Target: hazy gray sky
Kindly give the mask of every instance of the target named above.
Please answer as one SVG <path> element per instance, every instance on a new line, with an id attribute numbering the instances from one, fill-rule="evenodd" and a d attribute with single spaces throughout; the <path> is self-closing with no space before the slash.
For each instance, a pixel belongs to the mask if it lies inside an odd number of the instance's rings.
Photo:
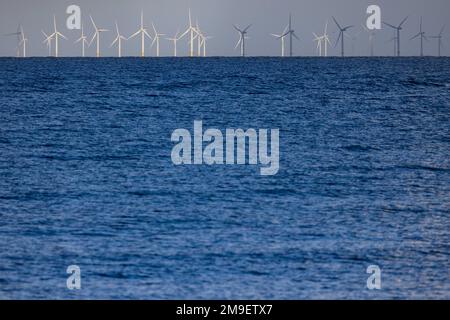
<path id="1" fill-rule="evenodd" d="M 81 6 L 83 20 L 87 34 L 91 38 L 93 30 L 89 18 L 91 13 L 99 27 L 114 30 L 114 21 L 117 20 L 123 34 L 127 37 L 138 30 L 141 8 L 145 13 L 145 22 L 150 31 L 153 20 L 159 32 L 173 36 L 178 29 L 185 30 L 188 23 L 188 8 L 191 7 L 194 19 L 198 19 L 200 26 L 204 32 L 214 37 L 208 44 L 208 55 L 238 55 L 234 48 L 239 36 L 232 27 L 233 23 L 243 26 L 252 23 L 246 48 L 248 55 L 263 56 L 280 55 L 281 44 L 268 34 L 282 32 L 287 23 L 289 12 L 293 14 L 293 26 L 302 41 L 295 43 L 294 54 L 303 56 L 316 54 L 312 32 L 321 33 L 327 20 L 329 20 L 329 32 L 333 45 L 330 54 L 335 55 L 339 54 L 339 47 L 333 48 L 337 37 L 336 27 L 330 17 L 334 15 L 343 24 L 351 24 L 358 27 L 349 32 L 351 36 L 359 33 L 367 17 L 366 12 L 367 5 L 376 4 L 381 7 L 383 20 L 397 25 L 405 16 L 410 16 L 402 34 L 402 55 L 417 55 L 419 51 L 419 41 L 409 41 L 410 37 L 417 33 L 419 28 L 419 17 L 423 15 L 425 32 L 429 35 L 437 34 L 442 26 L 450 21 L 450 0 L 382 0 L 378 1 L 356 0 L 126 0 L 0 0 L 0 56 L 15 56 L 17 42 L 15 38 L 2 35 L 15 32 L 19 23 L 23 25 L 28 40 L 28 56 L 47 56 L 47 49 L 43 42 L 42 29 L 49 33 L 52 29 L 52 16 L 56 14 L 59 30 L 70 39 L 60 42 L 60 56 L 73 56 L 80 55 L 80 46 L 72 44 L 80 35 L 80 31 L 66 29 L 66 7 L 73 4 Z M 392 55 L 394 48 L 392 43 L 387 42 L 393 35 L 393 30 L 385 27 L 377 33 L 375 44 L 377 55 Z M 367 55 L 369 51 L 368 33 L 361 33 L 354 42 L 350 39 L 346 39 L 348 55 Z M 115 36 L 115 30 L 102 35 L 102 56 L 116 56 L 116 49 L 109 47 Z M 139 39 L 134 39 L 124 43 L 124 55 L 139 55 Z M 437 51 L 437 43 L 433 39 L 425 43 L 425 54 L 435 55 Z M 445 33 L 443 54 L 448 55 L 450 50 L 450 22 Z M 172 55 L 172 43 L 163 40 L 161 47 L 161 55 Z M 186 55 L 188 50 L 187 39 L 179 43 L 179 55 Z M 147 42 L 146 55 L 155 55 L 155 49 Z M 87 51 L 88 55 L 95 55 L 95 48 L 93 44 Z"/>

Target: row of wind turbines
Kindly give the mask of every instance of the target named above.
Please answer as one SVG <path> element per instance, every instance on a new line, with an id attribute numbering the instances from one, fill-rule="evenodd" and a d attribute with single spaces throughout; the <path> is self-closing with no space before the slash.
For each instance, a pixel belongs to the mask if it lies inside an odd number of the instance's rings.
<path id="1" fill-rule="evenodd" d="M 206 45 L 211 36 L 207 36 L 200 28 L 197 20 L 196 26 L 192 21 L 191 11 L 189 8 L 189 25 L 181 36 L 179 30 L 173 37 L 164 39 L 173 43 L 173 56 L 178 57 L 177 42 L 188 36 L 190 57 L 207 55 Z M 117 20 L 115 24 L 116 37 L 109 47 L 117 46 L 118 57 L 122 57 L 122 42 L 139 37 L 141 45 L 140 56 L 145 58 L 145 42 L 146 38 L 151 40 L 151 47 L 156 46 L 156 56 L 160 57 L 160 40 L 165 34 L 159 33 L 152 22 L 152 36 L 144 23 L 144 14 L 141 10 L 140 27 L 136 32 L 128 37 L 121 34 Z M 369 34 L 370 50 L 370 55 L 375 56 L 374 43 L 376 30 L 370 30 L 362 24 L 362 31 L 352 37 L 347 32 L 355 26 L 351 25 L 346 26 L 339 23 L 336 18 L 332 17 L 333 21 L 338 29 L 339 34 L 335 44 L 335 48 L 340 42 L 341 56 L 345 57 L 345 38 L 353 40 L 364 30 Z M 84 58 L 86 54 L 86 46 L 90 47 L 95 40 L 96 46 L 96 56 L 101 57 L 101 34 L 110 30 L 103 28 L 99 28 L 91 15 L 90 20 L 94 29 L 94 33 L 90 41 L 84 33 L 84 28 L 81 24 L 81 37 L 74 42 L 81 44 L 81 54 Z M 54 57 L 59 57 L 59 39 L 69 40 L 57 28 L 56 17 L 53 16 L 53 33 L 48 34 L 42 30 L 44 37 L 43 43 L 47 45 L 49 57 L 53 55 L 53 49 L 52 45 L 54 40 Z M 281 42 L 281 56 L 286 57 L 285 45 L 287 36 L 289 40 L 289 56 L 293 57 L 293 39 L 300 40 L 292 26 L 292 16 L 290 13 L 288 23 L 281 34 L 270 34 Z M 420 39 L 420 56 L 424 56 L 424 40 L 436 39 L 438 47 L 438 56 L 441 56 L 443 41 L 443 34 L 445 26 L 441 28 L 439 34 L 434 36 L 427 36 L 423 29 L 423 20 L 421 16 L 420 21 L 419 32 L 409 40 Z M 332 45 L 328 32 L 328 20 L 321 36 L 313 32 L 314 40 L 317 44 L 316 48 L 318 56 L 328 57 L 328 46 Z M 395 56 L 401 56 L 401 32 L 408 16 L 397 25 L 384 22 L 382 23 L 395 31 L 395 36 L 388 41 L 394 43 Z M 234 49 L 239 49 L 242 57 L 246 57 L 246 42 L 251 24 L 244 28 L 233 25 L 240 37 Z M 17 56 L 26 57 L 26 48 L 27 40 L 22 26 L 19 26 L 18 32 L 9 34 L 18 36 Z M 195 49 L 195 41 L 197 46 Z"/>
<path id="2" fill-rule="evenodd" d="M 153 22 L 152 25 L 152 36 L 149 32 L 144 23 L 144 14 L 142 10 L 140 20 L 140 27 L 135 33 L 127 37 L 121 34 L 117 20 L 115 24 L 116 37 L 110 45 L 110 47 L 117 46 L 118 53 L 118 57 L 122 57 L 122 42 L 138 37 L 140 37 L 141 48 L 140 53 L 140 57 L 145 57 L 145 40 L 150 38 L 152 47 L 156 46 L 156 56 L 160 57 L 160 45 L 161 37 L 166 35 L 158 32 Z M 197 21 L 195 27 L 192 22 L 191 12 L 189 9 L 189 27 L 181 36 L 179 31 L 171 38 L 165 39 L 172 42 L 174 46 L 174 50 L 173 54 L 176 58 L 178 54 L 177 49 L 177 43 L 185 37 L 189 35 L 189 54 L 192 58 L 196 55 L 206 57 L 207 53 L 206 48 L 207 40 L 213 38 L 206 35 L 200 28 Z M 101 57 L 101 34 L 111 31 L 107 29 L 98 27 L 91 15 L 90 20 L 94 29 L 94 33 L 90 41 L 84 31 L 84 26 L 81 24 L 81 36 L 74 43 L 80 43 L 81 47 L 81 56 L 86 57 L 86 47 L 90 47 L 95 40 L 96 46 L 96 57 Z M 53 33 L 49 34 L 42 30 L 44 37 L 43 43 L 47 45 L 49 56 L 59 57 L 59 39 L 69 40 L 62 33 L 58 31 L 56 20 L 56 15 L 53 18 Z M 18 32 L 7 34 L 7 36 L 18 36 L 17 57 L 26 57 L 26 44 L 28 40 L 26 37 L 22 26 L 19 26 Z M 195 52 L 195 41 L 197 41 L 197 52 Z"/>

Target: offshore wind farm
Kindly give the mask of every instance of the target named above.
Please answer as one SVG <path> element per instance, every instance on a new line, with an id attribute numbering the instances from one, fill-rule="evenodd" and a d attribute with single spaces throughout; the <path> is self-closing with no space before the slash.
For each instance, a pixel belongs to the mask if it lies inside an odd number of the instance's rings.
<path id="1" fill-rule="evenodd" d="M 311 31 L 305 29 L 296 33 L 294 29 L 296 18 L 302 21 L 302 16 L 291 12 L 286 14 L 286 23 L 282 33 L 271 32 L 269 35 L 274 37 L 280 41 L 281 47 L 279 57 L 307 56 L 305 47 L 316 48 L 310 56 L 326 57 L 330 55 L 344 56 L 377 56 L 374 42 L 376 38 L 386 34 L 389 28 L 395 30 L 396 37 L 389 39 L 395 42 L 395 56 L 401 56 L 402 47 L 401 34 L 405 32 L 405 25 L 409 17 L 405 18 L 397 25 L 382 21 L 386 29 L 370 30 L 363 23 L 361 28 L 357 28 L 353 25 L 343 25 L 333 16 L 329 17 L 335 24 L 334 40 L 328 32 L 328 20 L 325 25 L 324 34 L 319 36 L 314 31 L 312 40 L 317 45 L 311 45 L 309 40 Z M 219 37 L 207 33 L 205 28 L 200 29 L 198 17 L 193 17 L 192 10 L 188 7 L 186 21 L 184 25 L 180 23 L 176 26 L 178 31 L 175 37 L 167 38 L 165 33 L 160 33 L 156 30 L 155 22 L 150 20 L 146 21 L 143 8 L 141 11 L 139 29 L 131 35 L 122 34 L 117 39 L 117 33 L 113 41 L 118 47 L 116 56 L 122 57 L 122 41 L 128 41 L 128 45 L 135 48 L 138 43 L 132 40 L 138 37 L 140 49 L 138 56 L 143 57 L 179 56 L 198 57 L 207 57 L 206 45 L 209 40 L 222 41 Z M 81 58 L 89 55 L 98 57 L 115 55 L 101 55 L 103 34 L 109 33 L 110 29 L 97 27 L 93 17 L 89 15 L 89 21 L 92 27 L 91 36 L 86 36 L 85 31 L 86 20 L 81 22 L 81 35 L 74 43 L 81 43 Z M 61 39 L 68 40 L 57 28 L 56 18 L 54 14 L 53 19 L 53 33 L 49 34 L 42 30 L 43 40 L 42 53 L 47 52 L 47 56 L 60 57 Z M 419 56 L 442 56 L 445 26 L 442 26 L 438 35 L 438 50 L 428 49 L 426 55 L 424 49 L 424 40 L 429 41 L 422 29 L 422 16 L 420 16 L 420 32 L 412 36 L 409 40 L 420 39 L 420 51 Z M 237 31 L 239 37 L 234 49 L 239 49 L 237 56 L 252 56 L 249 43 L 251 39 L 248 35 L 251 23 L 246 27 L 239 27 L 234 23 L 230 23 L 229 29 Z M 4 33 L 4 37 L 17 36 L 16 48 L 12 47 L 10 53 L 15 52 L 16 57 L 27 57 L 27 43 L 29 39 L 25 37 L 24 24 L 20 23 L 16 32 Z M 355 54 L 355 44 L 362 31 L 367 31 L 368 50 L 361 50 L 361 54 Z M 173 43 L 173 50 L 166 47 L 165 53 L 160 50 L 162 41 Z M 352 43 L 352 54 L 347 53 L 345 45 L 347 41 Z M 117 18 L 111 29 L 117 31 Z M 180 42 L 184 42 L 182 46 L 185 50 L 181 54 Z M 180 28 L 186 28 L 184 32 L 179 35 Z M 146 55 L 146 47 L 148 53 L 152 47 L 154 51 Z M 287 42 L 288 46 L 287 55 L 285 46 Z M 223 56 L 219 52 L 214 56 Z M 304 43 L 300 40 L 299 35 L 303 38 Z M 151 28 L 145 26 L 151 24 Z M 333 47 L 331 41 L 335 42 Z M 297 41 L 297 46 L 293 41 Z M 146 43 L 147 38 L 150 42 Z"/>

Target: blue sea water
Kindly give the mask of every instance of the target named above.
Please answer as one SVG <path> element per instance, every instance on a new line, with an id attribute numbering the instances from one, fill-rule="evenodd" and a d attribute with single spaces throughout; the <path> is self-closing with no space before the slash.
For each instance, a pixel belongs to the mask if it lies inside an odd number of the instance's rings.
<path id="1" fill-rule="evenodd" d="M 0 64 L 0 298 L 7 299 L 255 299 L 450 299 L 450 58 L 375 58 L 327 59 L 309 58 L 287 59 L 268 58 L 146 59 L 12 59 L 2 58 Z M 177 128 L 193 129 L 194 120 L 203 120 L 204 128 L 280 128 L 280 173 L 264 178 L 256 166 L 173 166 L 171 134 Z M 382 290 L 369 291 L 366 286 L 368 265 L 378 265 L 382 271 Z M 81 290 L 66 289 L 66 267 L 77 264 L 81 269 Z"/>

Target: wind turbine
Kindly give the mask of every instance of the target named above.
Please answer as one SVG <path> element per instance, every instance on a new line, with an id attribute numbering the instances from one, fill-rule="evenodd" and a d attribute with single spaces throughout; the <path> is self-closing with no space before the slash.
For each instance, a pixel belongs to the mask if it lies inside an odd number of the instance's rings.
<path id="1" fill-rule="evenodd" d="M 422 28 L 423 24 L 422 17 L 420 19 L 420 26 L 419 33 L 411 38 L 409 39 L 412 40 L 413 40 L 419 37 L 420 37 L 420 56 L 423 57 L 423 41 L 424 39 L 428 41 L 428 39 L 425 35 L 425 33 Z"/>
<path id="2" fill-rule="evenodd" d="M 313 34 L 315 38 L 313 41 L 317 41 L 317 51 L 319 55 L 320 58 L 322 55 L 322 46 L 323 36 L 320 36 L 320 38 L 317 34 L 313 33 Z"/>
<path id="3" fill-rule="evenodd" d="M 318 42 L 317 49 L 319 53 L 319 56 L 322 56 L 322 40 L 324 43 L 324 57 L 327 57 L 328 55 L 328 44 L 332 45 L 331 44 L 329 37 L 327 33 L 328 23 L 328 21 L 326 21 L 324 32 L 325 33 L 321 36 L 319 36 L 314 33 L 313 34 L 315 38 L 315 39 L 313 40 Z"/>
<path id="4" fill-rule="evenodd" d="M 202 48 L 204 41 L 204 36 L 200 29 L 199 24 L 197 19 L 196 25 L 197 35 L 198 33 L 197 40 L 197 56 L 200 57 L 201 55 Z"/>
<path id="5" fill-rule="evenodd" d="M 120 34 L 118 25 L 116 20 L 116 22 L 115 23 L 117 35 L 114 41 L 111 43 L 110 47 L 112 47 L 116 42 L 118 45 L 118 56 L 119 58 L 122 57 L 122 40 L 127 40 L 127 38 L 126 38 Z"/>
<path id="6" fill-rule="evenodd" d="M 397 34 L 396 38 L 397 42 L 397 56 L 400 57 L 400 32 L 402 29 L 403 24 L 405 23 L 408 18 L 407 16 L 398 26 L 395 26 L 391 24 L 384 22 L 383 23 L 388 26 L 396 30 Z"/>
<path id="7" fill-rule="evenodd" d="M 289 44 L 289 49 L 290 57 L 294 56 L 293 55 L 293 37 L 297 39 L 298 40 L 300 40 L 298 36 L 295 34 L 295 30 L 292 29 L 292 16 L 290 13 L 289 18 L 289 20 L 288 31 L 290 43 Z"/>
<path id="8" fill-rule="evenodd" d="M 247 39 L 246 35 L 248 30 L 251 26 L 252 25 L 247 26 L 246 28 L 242 30 L 235 25 L 232 26 L 237 30 L 238 34 L 239 32 L 240 37 L 235 47 L 235 49 L 239 47 L 237 46 L 240 46 L 241 56 L 243 57 L 247 56 L 245 54 L 245 40 Z"/>
<path id="9" fill-rule="evenodd" d="M 440 31 L 440 33 L 436 36 L 432 36 L 429 38 L 438 39 L 438 57 L 441 57 L 442 38 L 442 35 L 445 28 L 445 26 L 443 26 Z"/>
<path id="10" fill-rule="evenodd" d="M 349 29 L 353 27 L 354 26 L 351 26 L 341 27 L 335 18 L 336 17 L 332 17 L 340 32 L 335 46 L 338 44 L 339 40 L 341 40 L 341 56 L 343 57 L 345 56 L 344 43 L 344 36 L 346 36 L 346 34 L 345 32 Z"/>
<path id="11" fill-rule="evenodd" d="M 203 35 L 202 40 L 201 46 L 203 46 L 203 57 L 206 57 L 207 55 L 206 48 L 206 44 L 207 40 L 214 38 L 211 36 L 204 36 Z"/>
<path id="12" fill-rule="evenodd" d="M 141 11 L 141 20 L 140 29 L 135 33 L 128 38 L 129 39 L 131 39 L 135 37 L 136 36 L 141 35 L 141 57 L 145 57 L 145 39 L 146 35 L 149 39 L 153 39 L 152 38 L 148 33 L 145 27 L 144 26 L 144 20 L 143 11 Z"/>
<path id="13" fill-rule="evenodd" d="M 85 57 L 85 44 L 88 44 L 89 46 L 89 41 L 88 43 L 87 38 L 84 34 L 84 28 L 82 24 L 81 26 L 81 36 L 77 41 L 76 39 L 75 43 L 81 42 L 82 46 L 82 57 Z"/>
<path id="14" fill-rule="evenodd" d="M 368 31 L 369 36 L 370 54 L 372 58 L 374 55 L 374 39 L 376 34 L 375 31 L 371 30 L 370 30 L 363 24 L 362 23 L 362 27 L 367 33 Z"/>
<path id="15" fill-rule="evenodd" d="M 214 38 L 210 36 L 206 36 L 199 26 L 198 21 L 197 21 L 196 25 L 198 44 L 198 52 L 197 52 L 199 57 L 203 55 L 203 57 L 206 57 L 206 44 L 207 40 Z M 203 54 L 202 52 L 203 49 Z"/>
<path id="16" fill-rule="evenodd" d="M 13 33 L 5 34 L 5 36 L 17 36 L 17 40 L 18 44 L 16 48 L 17 52 L 16 53 L 16 57 L 20 57 L 20 47 L 21 35 L 20 31 L 21 27 L 21 25 L 19 25 L 17 31 L 18 32 Z"/>
<path id="17" fill-rule="evenodd" d="M 21 25 L 20 28 L 20 41 L 18 47 L 22 46 L 23 53 L 22 57 L 25 58 L 26 58 L 26 44 L 28 40 L 25 36 L 25 34 Z"/>
<path id="18" fill-rule="evenodd" d="M 152 26 L 154 31 L 154 39 L 153 37 L 152 47 L 156 42 L 156 56 L 159 57 L 160 55 L 160 36 L 164 36 L 166 34 L 162 34 L 158 33 L 156 29 L 154 24 L 152 22 Z"/>
<path id="19" fill-rule="evenodd" d="M 177 32 L 173 38 L 166 38 L 166 40 L 172 41 L 174 45 L 174 57 L 177 57 L 177 43 L 181 38 L 177 36 L 179 35 L 179 31 L 177 31 Z"/>
<path id="20" fill-rule="evenodd" d="M 94 40 L 95 38 L 96 40 L 96 56 L 97 58 L 100 57 L 100 34 L 103 32 L 107 32 L 110 30 L 99 28 L 98 29 L 92 17 L 91 15 L 90 18 L 95 30 L 95 32 L 89 44 L 90 46 Z"/>
<path id="21" fill-rule="evenodd" d="M 58 42 L 60 36 L 61 37 L 66 40 L 68 39 L 62 34 L 58 31 L 57 30 L 56 22 L 56 18 L 54 15 L 54 32 L 51 36 L 55 38 L 55 57 L 58 57 L 59 55 L 59 44 L 58 46 L 59 40 Z"/>
<path id="22" fill-rule="evenodd" d="M 53 36 L 51 35 L 47 35 L 42 29 L 41 31 L 44 36 L 45 38 L 46 39 L 42 42 L 46 44 L 47 44 L 48 52 L 48 56 L 51 56 L 52 48 L 51 43 L 52 45 Z"/>
<path id="23" fill-rule="evenodd" d="M 279 40 L 281 40 L 281 57 L 285 57 L 285 38 L 288 34 L 289 36 L 288 27 L 286 27 L 282 33 L 280 35 L 276 34 L 270 34 L 274 37 Z"/>
<path id="24" fill-rule="evenodd" d="M 189 9 L 189 26 L 187 30 L 181 35 L 180 39 L 187 35 L 188 34 L 190 34 L 190 50 L 189 54 L 191 58 L 192 57 L 194 56 L 194 41 L 197 37 L 199 35 L 197 30 L 196 29 L 192 24 L 191 9 Z"/>

